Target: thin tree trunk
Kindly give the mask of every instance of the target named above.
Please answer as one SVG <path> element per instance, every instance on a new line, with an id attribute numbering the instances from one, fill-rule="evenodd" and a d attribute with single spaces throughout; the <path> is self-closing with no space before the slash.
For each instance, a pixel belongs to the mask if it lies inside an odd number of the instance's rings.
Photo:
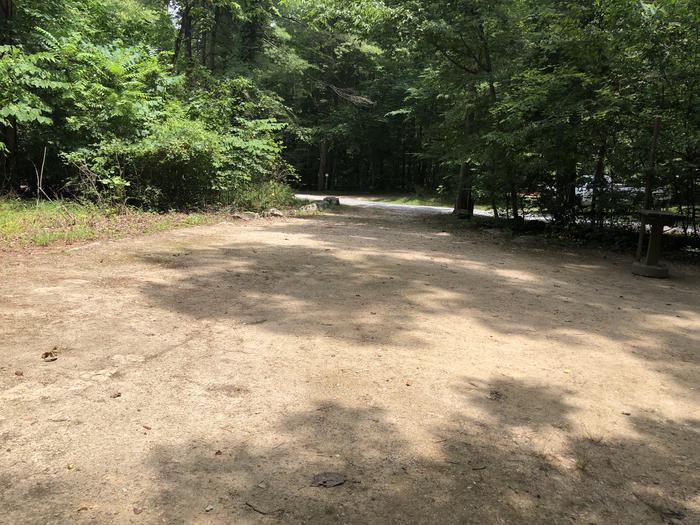
<path id="1" fill-rule="evenodd" d="M 17 124 L 15 118 L 10 118 L 9 126 L 0 127 L 3 141 L 9 152 L 2 160 L 2 168 L 3 174 L 2 186 L 8 185 L 12 187 L 16 181 L 14 180 L 15 176 L 17 135 Z M 12 44 L 12 39 L 10 23 L 14 13 L 14 9 L 13 0 L 0 0 L 0 44 L 4 45 L 8 45 Z"/>
<path id="2" fill-rule="evenodd" d="M 604 185 L 605 166 L 605 162 L 607 154 L 607 146 L 608 138 L 605 134 L 599 152 L 594 177 L 592 197 L 591 208 L 591 221 L 593 226 L 597 228 L 602 227 L 602 214 L 600 210 L 600 201 L 601 191 Z"/>
<path id="3" fill-rule="evenodd" d="M 328 144 L 324 139 L 320 143 L 320 158 L 318 176 L 317 183 L 317 187 L 318 191 L 324 191 L 326 188 L 326 181 L 327 165 L 329 148 Z"/>
<path id="4" fill-rule="evenodd" d="M 519 202 L 517 189 L 512 189 L 510 193 L 510 197 L 513 216 L 513 220 L 516 221 L 520 218 L 519 211 Z"/>
<path id="5" fill-rule="evenodd" d="M 18 182 L 16 179 L 16 168 L 17 146 L 18 140 L 17 135 L 17 124 L 16 119 L 13 117 L 9 119 L 9 125 L 4 128 L 4 142 L 8 152 L 4 158 L 3 167 L 3 185 L 13 188 L 18 186 Z"/>
<path id="6" fill-rule="evenodd" d="M 188 69 L 192 64 L 193 52 L 192 39 L 193 35 L 192 28 L 191 5 L 188 5 L 182 17 L 182 28 L 185 51 L 185 57 Z"/>

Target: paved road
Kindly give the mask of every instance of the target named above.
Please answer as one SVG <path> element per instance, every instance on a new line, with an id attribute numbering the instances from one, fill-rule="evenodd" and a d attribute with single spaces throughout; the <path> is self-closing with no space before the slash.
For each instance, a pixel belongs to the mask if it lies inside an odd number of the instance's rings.
<path id="1" fill-rule="evenodd" d="M 401 213 L 435 215 L 452 213 L 453 208 L 448 207 L 417 205 L 401 204 L 396 204 L 381 202 L 354 197 L 349 197 L 341 196 L 340 199 L 342 205 L 357 207 L 378 208 L 395 211 Z M 295 196 L 299 199 L 311 201 L 319 201 L 324 199 L 328 195 L 318 195 L 298 194 Z M 475 210 L 475 215 L 489 217 L 494 215 L 490 212 Z"/>

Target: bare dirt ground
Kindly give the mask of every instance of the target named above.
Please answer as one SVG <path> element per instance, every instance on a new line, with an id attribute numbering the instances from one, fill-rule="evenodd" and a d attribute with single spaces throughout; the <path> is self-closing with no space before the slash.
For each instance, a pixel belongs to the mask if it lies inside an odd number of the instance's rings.
<path id="1" fill-rule="evenodd" d="M 439 231 L 429 219 L 358 209 L 333 215 L 208 226 L 68 250 L 1 256 L 0 268 L 0 523 L 188 523 L 207 524 L 286 523 L 597 523 L 700 523 L 700 271 L 677 265 L 673 281 L 652 281 L 631 276 L 627 258 L 517 245 L 495 233 Z M 312 487 L 312 476 L 326 471 L 342 473 L 346 483 L 332 488 Z M 59 359 L 46 363 L 40 355 L 55 348 Z"/>

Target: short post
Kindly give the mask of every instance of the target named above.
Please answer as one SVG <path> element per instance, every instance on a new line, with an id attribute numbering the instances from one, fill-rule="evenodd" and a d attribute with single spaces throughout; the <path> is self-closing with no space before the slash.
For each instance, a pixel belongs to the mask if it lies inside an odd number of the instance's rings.
<path id="1" fill-rule="evenodd" d="M 660 263 L 663 234 L 665 226 L 674 226 L 683 216 L 674 213 L 651 210 L 641 210 L 640 213 L 642 217 L 641 226 L 643 229 L 647 223 L 651 226 L 651 231 L 648 244 L 646 257 L 634 262 L 632 272 L 636 275 L 653 278 L 669 278 L 669 269 Z M 638 249 L 638 253 L 643 253 L 643 246 L 641 243 L 642 236 L 640 236 L 640 245 Z"/>

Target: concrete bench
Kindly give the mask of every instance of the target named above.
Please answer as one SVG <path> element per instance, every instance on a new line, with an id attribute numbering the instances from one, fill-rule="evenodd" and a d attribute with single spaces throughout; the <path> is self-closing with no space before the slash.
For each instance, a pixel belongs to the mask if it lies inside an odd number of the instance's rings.
<path id="1" fill-rule="evenodd" d="M 641 228 L 645 228 L 647 224 L 651 226 L 651 231 L 649 239 L 646 257 L 634 263 L 632 272 L 636 275 L 653 278 L 669 278 L 669 269 L 660 263 L 661 250 L 664 226 L 673 226 L 683 217 L 675 213 L 644 209 L 639 212 L 642 218 Z M 643 243 L 645 235 L 640 235 L 640 253 L 643 253 Z"/>

